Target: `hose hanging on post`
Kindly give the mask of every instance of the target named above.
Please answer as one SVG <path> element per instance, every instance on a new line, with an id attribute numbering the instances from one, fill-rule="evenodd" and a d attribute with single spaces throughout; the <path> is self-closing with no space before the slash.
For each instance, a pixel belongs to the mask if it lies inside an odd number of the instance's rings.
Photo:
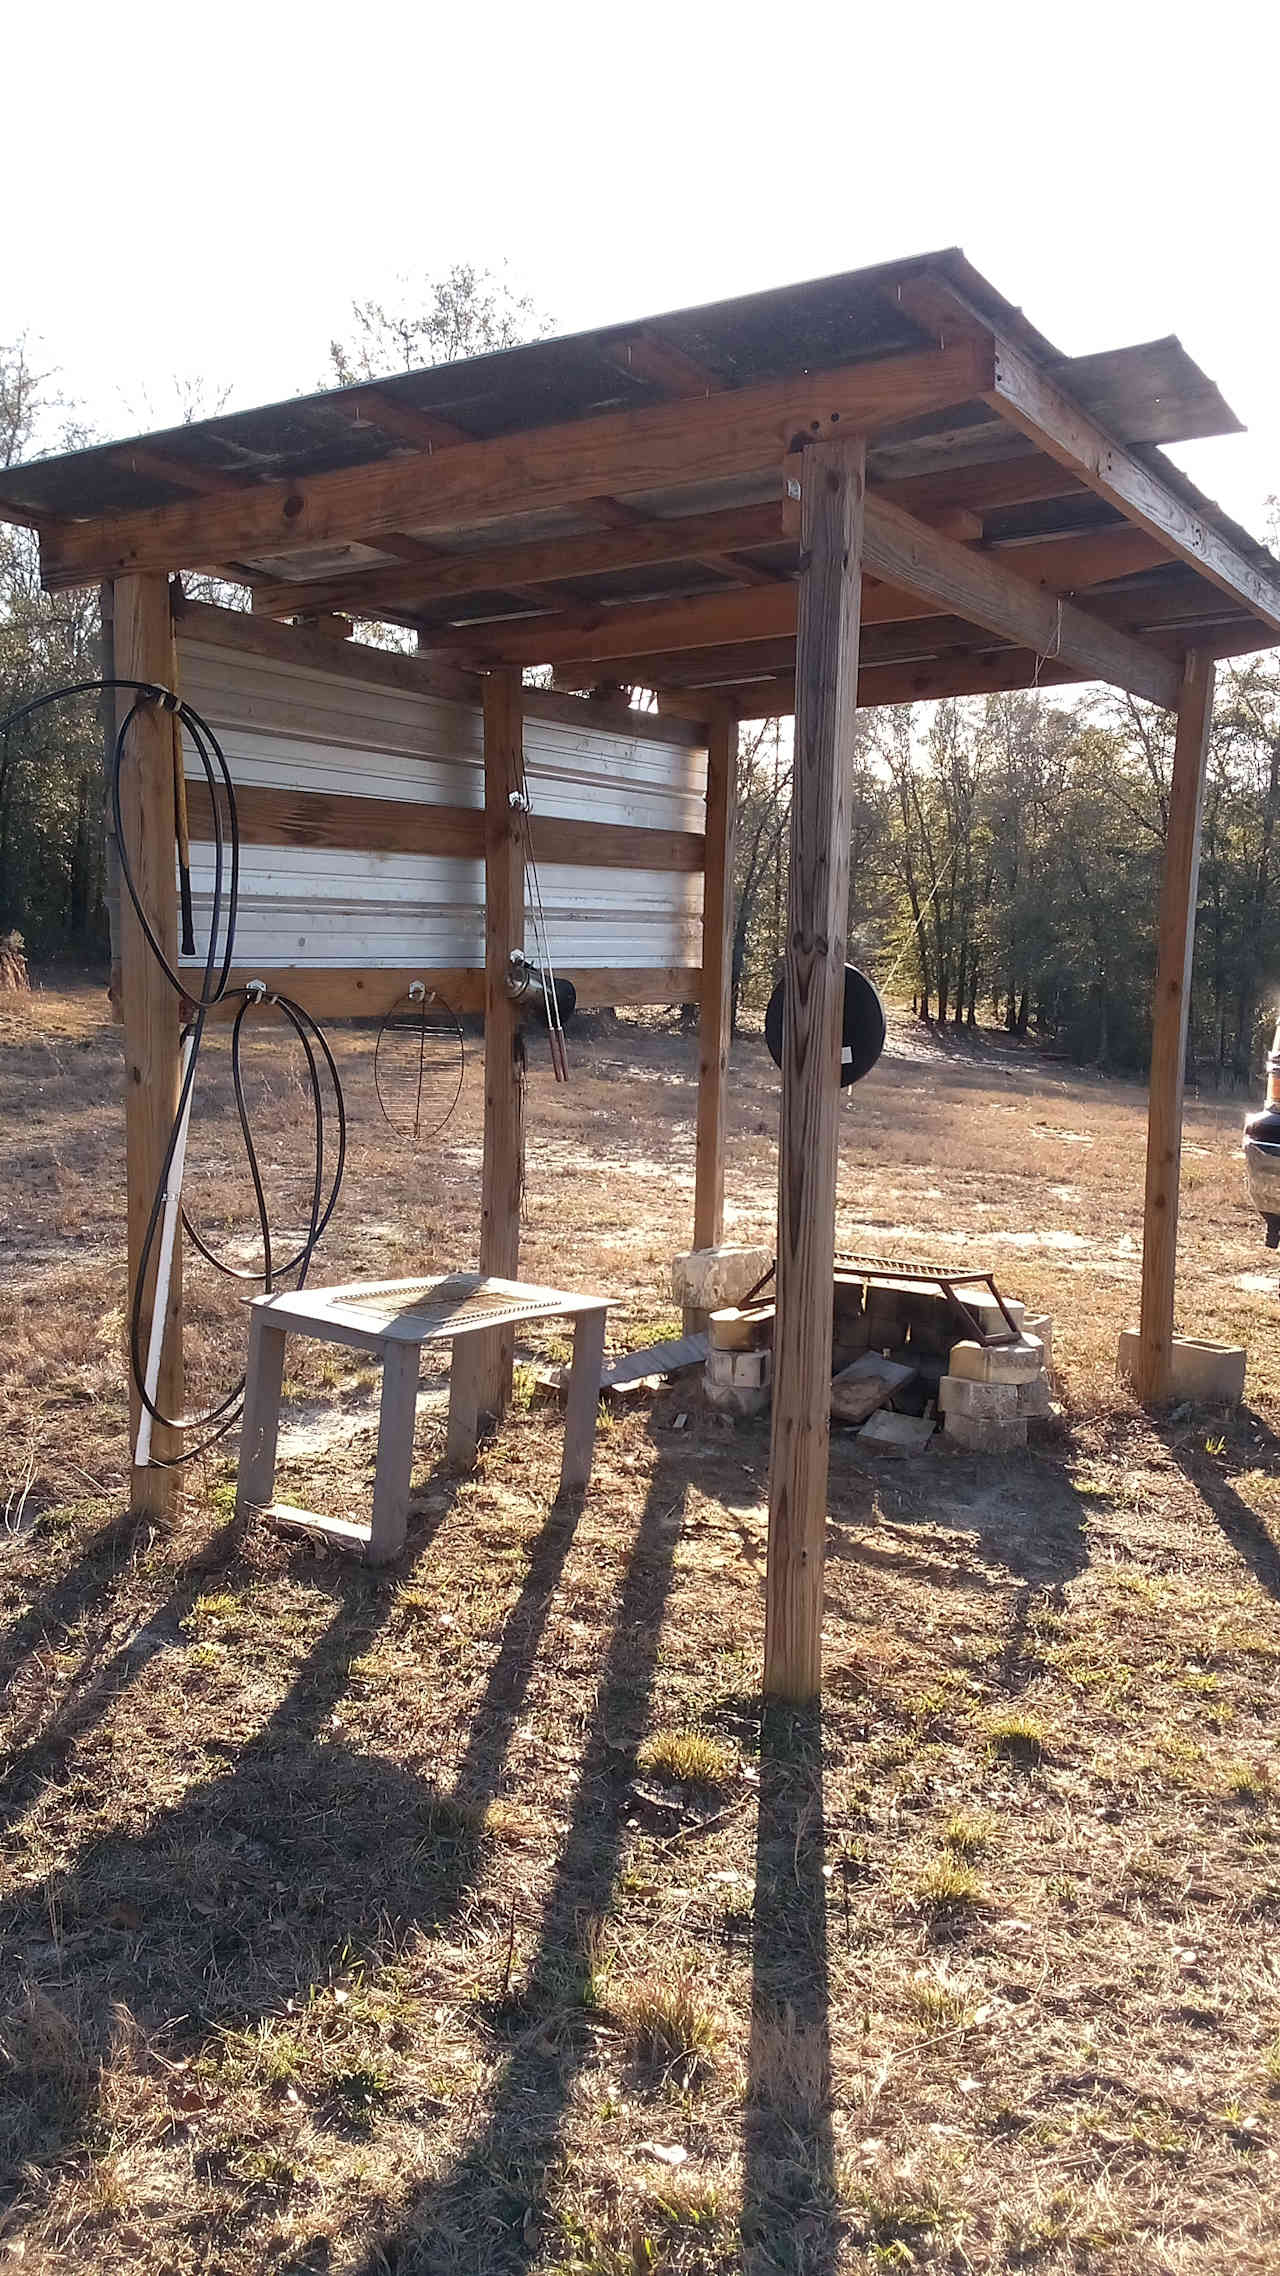
<path id="1" fill-rule="evenodd" d="M 175 692 L 157 683 L 112 675 L 60 686 L 20 706 L 0 723 L 6 750 L 11 729 L 49 705 L 84 694 L 120 691 L 134 696 L 115 736 L 111 769 L 111 809 L 121 873 L 144 940 L 181 1003 L 193 1007 L 183 1038 L 183 1061 L 177 1106 L 142 1243 L 131 1303 L 129 1342 L 131 1370 L 143 1413 L 135 1455 L 139 1466 L 180 1467 L 213 1446 L 238 1421 L 245 1378 L 202 1416 L 171 1417 L 155 1401 L 167 1306 L 168 1265 L 172 1263 L 178 1217 L 202 1257 L 230 1278 L 257 1281 L 269 1293 L 278 1278 L 295 1271 L 303 1285 L 317 1245 L 336 1208 L 347 1154 L 345 1105 L 335 1058 L 319 1026 L 300 1005 L 253 982 L 243 991 L 229 991 L 239 900 L 240 835 L 235 786 L 213 728 Z M 185 804 L 179 728 L 189 736 L 205 777 L 213 818 L 214 869 L 208 939 L 198 993 L 169 960 L 141 900 L 124 835 L 120 785 L 129 730 L 142 708 L 156 702 L 175 716 L 175 810 L 183 956 L 195 951 Z M 249 1008 L 265 1002 L 276 1005 L 294 1031 L 306 1057 L 314 1123 L 315 1160 L 307 1234 L 285 1265 L 274 1265 L 268 1208 L 244 1092 L 241 1036 Z M 208 1013 L 235 992 L 242 996 L 232 1027 L 231 1062 L 233 1089 L 263 1247 L 263 1270 L 259 1274 L 233 1266 L 213 1252 L 181 1204 L 181 1185 L 192 1098 Z M 332 1085 L 338 1125 L 336 1158 L 326 1194 L 323 1089 L 319 1058 Z M 207 1434 L 175 1458 L 157 1457 L 150 1444 L 155 1423 L 175 1432 Z M 147 1354 L 142 1351 L 143 1293 L 157 1236 L 161 1242 Z"/>

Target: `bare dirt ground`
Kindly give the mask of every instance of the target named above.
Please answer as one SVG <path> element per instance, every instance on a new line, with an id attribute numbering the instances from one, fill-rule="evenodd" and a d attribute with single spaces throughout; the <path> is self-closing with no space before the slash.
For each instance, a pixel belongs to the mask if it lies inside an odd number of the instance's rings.
<path id="1" fill-rule="evenodd" d="M 561 1426 L 522 1371 L 518 1410 L 465 1483 L 444 1474 L 438 1383 L 424 1398 L 414 1523 L 402 1568 L 380 1575 L 234 1521 L 229 1448 L 194 1468 L 181 1524 L 161 1532 L 124 1515 L 119 1041 L 90 986 L 44 993 L 0 1020 L 3 1229 L 3 1845 L 0 1851 L 0 2256 L 28 2269 L 565 2276 L 851 2270 L 1260 2272 L 1280 2265 L 1280 1783 L 1274 1757 L 1280 1654 L 1280 1380 L 1273 1276 L 1240 1188 L 1238 1103 L 1191 1107 L 1184 1178 L 1180 1324 L 1248 1344 L 1249 1404 L 1234 1417 L 1185 1408 L 1151 1423 L 1114 1384 L 1115 1339 L 1137 1304 L 1143 1098 L 1002 1049 L 942 1051 L 909 1030 L 844 1108 L 840 1230 L 847 1245 L 994 1262 L 1006 1290 L 1055 1315 L 1062 1417 L 1024 1458 L 875 1464 L 840 1436 L 833 1451 L 823 1716 L 760 1716 L 767 1433 L 720 1423 L 685 1385 L 602 1418 L 596 1475 L 582 1515 L 553 1506 Z M 693 1044 L 636 1027 L 578 1046 L 567 1092 L 534 1047 L 524 1263 L 530 1275 L 616 1294 L 615 1344 L 670 1330 L 665 1266 L 688 1239 L 692 1182 Z M 377 1121 L 367 1033 L 340 1042 L 352 1113 L 352 1169 L 323 1277 L 443 1269 L 473 1261 L 481 1105 L 478 1055 L 444 1138 L 414 1154 Z M 370 1379 L 329 1349 L 299 1355 L 282 1494 L 339 1511 L 365 1506 L 373 1447 Z M 760 1044 L 734 1054 L 730 1237 L 769 1237 L 777 1082 Z M 202 1224 L 249 1253 L 221 1067 L 209 1067 L 215 1117 L 194 1156 Z M 293 1080 L 277 1050 L 258 1064 L 269 1181 L 286 1219 L 302 1193 Z M 196 1282 L 193 1397 L 235 1376 L 244 1327 L 236 1293 Z"/>

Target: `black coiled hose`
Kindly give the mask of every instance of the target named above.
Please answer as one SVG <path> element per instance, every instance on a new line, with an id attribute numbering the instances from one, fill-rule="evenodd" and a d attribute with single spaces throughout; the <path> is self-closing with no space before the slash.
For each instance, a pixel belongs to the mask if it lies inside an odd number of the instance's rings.
<path id="1" fill-rule="evenodd" d="M 115 737 L 111 771 L 111 806 L 121 874 L 146 944 L 177 995 L 193 1009 L 183 1033 L 186 1067 L 138 1261 L 130 1315 L 130 1364 L 139 1398 L 154 1422 L 172 1431 L 204 1434 L 177 1457 L 150 1456 L 153 1466 L 176 1467 L 199 1456 L 236 1425 L 245 1387 L 244 1376 L 222 1400 L 199 1416 L 171 1417 L 147 1394 L 142 1346 L 142 1301 L 174 1157 L 191 1101 L 207 1016 L 216 1006 L 240 994 L 231 1035 L 231 1079 L 263 1247 L 263 1271 L 236 1268 L 211 1249 L 183 1206 L 181 1223 L 201 1255 L 228 1277 L 257 1282 L 269 1293 L 279 1279 L 295 1271 L 300 1288 L 339 1198 L 345 1163 L 347 1136 L 345 1105 L 336 1062 L 326 1038 L 312 1017 L 292 999 L 261 990 L 230 990 L 239 897 L 240 832 L 234 783 L 214 730 L 173 691 L 152 682 L 110 676 L 64 684 L 15 709 L 0 724 L 5 745 L 12 729 L 43 708 L 82 695 L 121 690 L 134 696 Z M 154 702 L 173 712 L 197 753 L 209 792 L 213 819 L 214 872 L 208 941 L 198 993 L 169 960 L 139 895 L 123 830 L 121 782 L 128 733 L 139 712 Z M 274 1263 L 269 1213 L 244 1090 L 241 1035 L 249 1009 L 260 1001 L 274 1004 L 294 1031 L 306 1058 L 314 1124 L 314 1170 L 307 1232 L 300 1246 L 284 1265 Z M 325 1108 L 319 1059 L 323 1060 L 333 1091 L 338 1125 L 334 1167 L 325 1192 Z"/>

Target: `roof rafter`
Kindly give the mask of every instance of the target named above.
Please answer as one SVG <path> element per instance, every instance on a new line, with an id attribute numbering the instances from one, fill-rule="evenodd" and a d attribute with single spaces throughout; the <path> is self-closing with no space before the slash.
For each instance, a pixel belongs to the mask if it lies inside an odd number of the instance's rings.
<path id="1" fill-rule="evenodd" d="M 375 539 L 383 530 L 431 532 L 497 517 L 578 504 L 603 492 L 615 495 L 759 472 L 778 464 L 796 436 L 879 430 L 984 394 L 994 380 L 991 355 L 967 344 L 956 349 L 882 358 L 821 373 L 509 434 L 491 441 L 460 443 L 288 482 L 259 483 L 227 498 L 212 498 L 58 527 L 42 538 L 42 574 L 51 588 L 152 568 L 180 568 L 205 560 Z"/>

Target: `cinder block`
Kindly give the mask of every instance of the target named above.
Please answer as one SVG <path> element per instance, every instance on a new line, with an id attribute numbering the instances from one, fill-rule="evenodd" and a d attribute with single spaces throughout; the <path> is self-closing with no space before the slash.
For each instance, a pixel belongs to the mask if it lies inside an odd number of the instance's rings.
<path id="1" fill-rule="evenodd" d="M 985 1289 L 960 1287 L 956 1292 L 968 1310 L 974 1314 L 989 1334 L 1001 1332 L 1007 1327 L 1004 1317 L 993 1296 Z M 1016 1327 L 1023 1328 L 1025 1321 L 1025 1307 L 1019 1299 L 1003 1296 L 1004 1307 Z"/>
<path id="2" fill-rule="evenodd" d="M 772 1355 L 771 1351 L 739 1352 L 711 1349 L 708 1354 L 706 1365 L 707 1380 L 723 1386 L 762 1388 L 770 1384 L 772 1372 Z"/>
<path id="3" fill-rule="evenodd" d="M 736 1385 L 715 1383 L 704 1377 L 704 1395 L 708 1403 L 721 1411 L 745 1418 L 758 1417 L 768 1412 L 771 1396 L 770 1389 Z"/>
<path id="4" fill-rule="evenodd" d="M 1243 1395 L 1246 1369 L 1245 1348 L 1205 1339 L 1176 1336 L 1172 1337 L 1170 1396 L 1211 1404 L 1236 1404 Z M 1125 1329 L 1120 1336 L 1117 1368 L 1122 1375 L 1132 1375 L 1136 1371 L 1139 1341 L 1138 1329 Z"/>
<path id="5" fill-rule="evenodd" d="M 1028 1419 L 1047 1419 L 1052 1411 L 1052 1399 L 1050 1383 L 1047 1374 L 1043 1372 L 1034 1380 L 1014 1387 L 1018 1413 Z"/>
<path id="6" fill-rule="evenodd" d="M 709 1312 L 738 1304 L 769 1269 L 773 1253 L 765 1247 L 719 1247 L 696 1250 L 673 1260 L 671 1271 L 672 1297 L 683 1308 Z"/>
<path id="7" fill-rule="evenodd" d="M 873 1281 L 867 1286 L 864 1316 L 866 1320 L 869 1344 L 877 1349 L 898 1346 L 906 1341 L 910 1325 L 911 1294 Z"/>
<path id="8" fill-rule="evenodd" d="M 945 1358 L 957 1333 L 957 1324 L 950 1306 L 943 1295 L 925 1290 L 912 1290 L 905 1295 L 903 1302 L 909 1326 L 910 1344 L 915 1353 Z"/>
<path id="9" fill-rule="evenodd" d="M 1033 1381 L 1043 1368 L 1044 1358 L 1043 1347 L 1038 1338 L 1023 1334 L 1015 1343 L 987 1346 L 963 1340 L 952 1347 L 949 1366 L 951 1376 L 987 1383 L 1014 1384 Z"/>
<path id="10" fill-rule="evenodd" d="M 732 1306 L 711 1313 L 709 1321 L 709 1336 L 712 1349 L 728 1351 L 751 1351 L 768 1348 L 773 1338 L 775 1307 L 771 1304 L 751 1307 L 745 1311 Z"/>
<path id="11" fill-rule="evenodd" d="M 873 1452 L 901 1455 L 913 1455 L 923 1451 L 934 1434 L 934 1421 L 882 1408 L 873 1414 L 858 1433 L 858 1446 Z"/>
<path id="12" fill-rule="evenodd" d="M 1028 1336 L 1035 1336 L 1040 1340 L 1044 1348 L 1046 1370 L 1053 1370 L 1053 1317 L 1046 1315 L 1026 1315 L 1021 1323 L 1022 1333 Z"/>
<path id="13" fill-rule="evenodd" d="M 915 1370 L 869 1351 L 833 1379 L 831 1389 L 831 1413 L 834 1419 L 848 1423 L 860 1422 L 913 1380 Z"/>
<path id="14" fill-rule="evenodd" d="M 1010 1453 L 1026 1447 L 1027 1425 L 1024 1417 L 999 1420 L 951 1412 L 945 1418 L 945 1438 L 952 1445 L 964 1451 L 994 1454 Z"/>
<path id="15" fill-rule="evenodd" d="M 1021 1386 L 1010 1383 L 986 1382 L 947 1375 L 940 1383 L 938 1393 L 938 1407 L 946 1415 L 958 1414 L 986 1420 L 1009 1420 L 1015 1418 L 1019 1410 Z"/>

